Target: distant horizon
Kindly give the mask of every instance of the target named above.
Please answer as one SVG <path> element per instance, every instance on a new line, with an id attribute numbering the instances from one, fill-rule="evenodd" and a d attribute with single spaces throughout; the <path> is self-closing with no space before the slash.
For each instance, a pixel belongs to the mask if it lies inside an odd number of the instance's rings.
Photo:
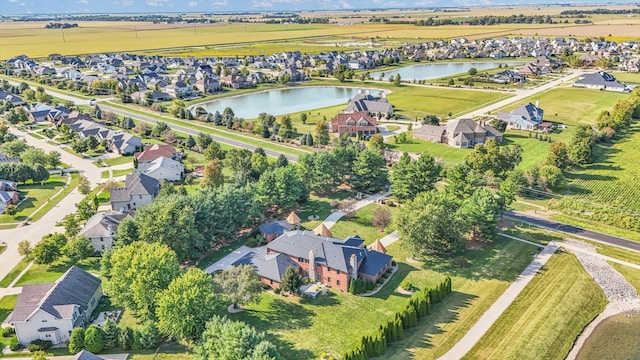
<path id="1" fill-rule="evenodd" d="M 220 14 L 278 12 L 311 12 L 334 11 L 375 11 L 450 8 L 467 8 L 513 6 L 588 6 L 599 5 L 604 6 L 627 5 L 634 5 L 633 1 L 624 1 L 605 3 L 600 0 L 584 0 L 580 1 L 566 0 L 558 0 L 551 2 L 547 0 L 514 0 L 510 1 L 480 0 L 422 0 L 416 1 L 388 0 L 238 0 L 234 1 L 224 0 L 39 0 L 0 0 L 0 16 L 74 15 L 135 14 L 215 13 Z"/>

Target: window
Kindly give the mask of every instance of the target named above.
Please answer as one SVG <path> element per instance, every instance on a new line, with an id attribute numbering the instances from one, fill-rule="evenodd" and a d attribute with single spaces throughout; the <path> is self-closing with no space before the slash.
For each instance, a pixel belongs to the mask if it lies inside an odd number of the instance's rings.
<path id="1" fill-rule="evenodd" d="M 300 263 L 304 262 L 304 259 L 302 257 L 298 257 L 298 262 Z"/>
<path id="2" fill-rule="evenodd" d="M 327 267 L 327 272 L 331 272 L 331 268 L 329 267 Z"/>
<path id="3" fill-rule="evenodd" d="M 340 286 L 338 285 L 340 285 L 340 280 L 336 280 L 336 285 Z"/>
<path id="4" fill-rule="evenodd" d="M 103 242 L 104 241 L 103 237 L 100 237 L 100 241 Z"/>
<path id="5" fill-rule="evenodd" d="M 339 276 L 341 272 L 340 271 L 340 270 L 336 270 L 336 272 Z"/>
<path id="6" fill-rule="evenodd" d="M 304 263 L 309 263 L 309 260 L 308 259 L 304 259 Z"/>
<path id="7" fill-rule="evenodd" d="M 327 283 L 331 283 L 331 278 L 329 277 L 327 277 Z"/>
<path id="8" fill-rule="evenodd" d="M 321 268 L 322 266 L 322 264 L 317 262 L 316 261 L 316 266 L 317 268 Z"/>
<path id="9" fill-rule="evenodd" d="M 46 323 L 48 321 L 46 320 L 42 320 L 43 323 Z"/>
<path id="10" fill-rule="evenodd" d="M 271 280 L 269 280 L 271 285 L 273 284 L 273 280 L 269 279 Z"/>

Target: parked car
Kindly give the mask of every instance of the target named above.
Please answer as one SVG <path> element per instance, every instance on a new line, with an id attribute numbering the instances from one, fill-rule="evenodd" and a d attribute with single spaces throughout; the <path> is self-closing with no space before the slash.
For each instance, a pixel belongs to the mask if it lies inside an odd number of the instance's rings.
<path id="1" fill-rule="evenodd" d="M 96 104 L 97 99 L 93 98 L 89 100 L 88 101 L 88 105 L 91 106 L 95 106 Z"/>

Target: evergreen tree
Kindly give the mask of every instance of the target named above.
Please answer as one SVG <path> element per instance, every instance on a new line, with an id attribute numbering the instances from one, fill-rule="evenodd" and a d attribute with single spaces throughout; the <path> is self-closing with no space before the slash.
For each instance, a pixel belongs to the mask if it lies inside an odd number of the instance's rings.
<path id="1" fill-rule="evenodd" d="M 81 351 L 85 348 L 84 346 L 85 330 L 81 327 L 77 327 L 79 328 L 74 328 L 70 336 L 68 349 L 71 354 L 75 354 Z"/>

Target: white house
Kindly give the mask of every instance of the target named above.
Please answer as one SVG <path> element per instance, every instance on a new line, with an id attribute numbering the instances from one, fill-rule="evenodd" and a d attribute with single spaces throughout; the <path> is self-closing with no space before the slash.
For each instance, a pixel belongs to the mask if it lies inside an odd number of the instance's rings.
<path id="1" fill-rule="evenodd" d="M 126 176 L 124 188 L 118 188 L 110 190 L 110 199 L 112 210 L 131 210 L 146 205 L 150 204 L 153 200 L 158 195 L 160 186 L 159 181 L 149 176 L 138 173 L 134 173 Z"/>
<path id="2" fill-rule="evenodd" d="M 539 107 L 539 103 L 537 101 L 536 104 L 528 103 L 520 106 L 509 113 L 503 112 L 498 112 L 497 118 L 507 123 L 507 128 L 525 130 L 532 130 L 541 123 L 543 122 L 544 110 Z"/>
<path id="3" fill-rule="evenodd" d="M 27 285 L 23 286 L 22 291 L 18 296 L 15 308 L 7 320 L 15 327 L 17 337 L 19 342 L 25 346 L 32 341 L 39 339 L 48 340 L 55 344 L 69 341 L 72 330 L 77 327 L 83 327 L 90 319 L 91 314 L 102 296 L 101 283 L 100 279 L 78 267 L 73 266 L 54 283 Z"/>
<path id="4" fill-rule="evenodd" d="M 159 181 L 163 180 L 172 181 L 178 181 L 184 176 L 184 167 L 182 163 L 163 156 L 156 159 L 148 163 L 139 164 L 139 171 L 143 174 L 151 177 Z M 144 167 L 144 169 L 140 168 Z"/>
<path id="5" fill-rule="evenodd" d="M 101 253 L 107 249 L 111 249 L 113 245 L 114 236 L 120 223 L 131 214 L 117 211 L 112 212 L 102 213 L 97 213 L 88 220 L 79 234 L 80 236 L 84 236 L 90 241 L 96 252 L 100 252 Z"/>
<path id="6" fill-rule="evenodd" d="M 612 74 L 602 71 L 590 74 L 586 74 L 580 77 L 573 85 L 575 87 L 580 87 L 592 89 L 609 91 L 620 92 L 628 92 L 631 90 L 627 86 L 616 79 Z"/>

